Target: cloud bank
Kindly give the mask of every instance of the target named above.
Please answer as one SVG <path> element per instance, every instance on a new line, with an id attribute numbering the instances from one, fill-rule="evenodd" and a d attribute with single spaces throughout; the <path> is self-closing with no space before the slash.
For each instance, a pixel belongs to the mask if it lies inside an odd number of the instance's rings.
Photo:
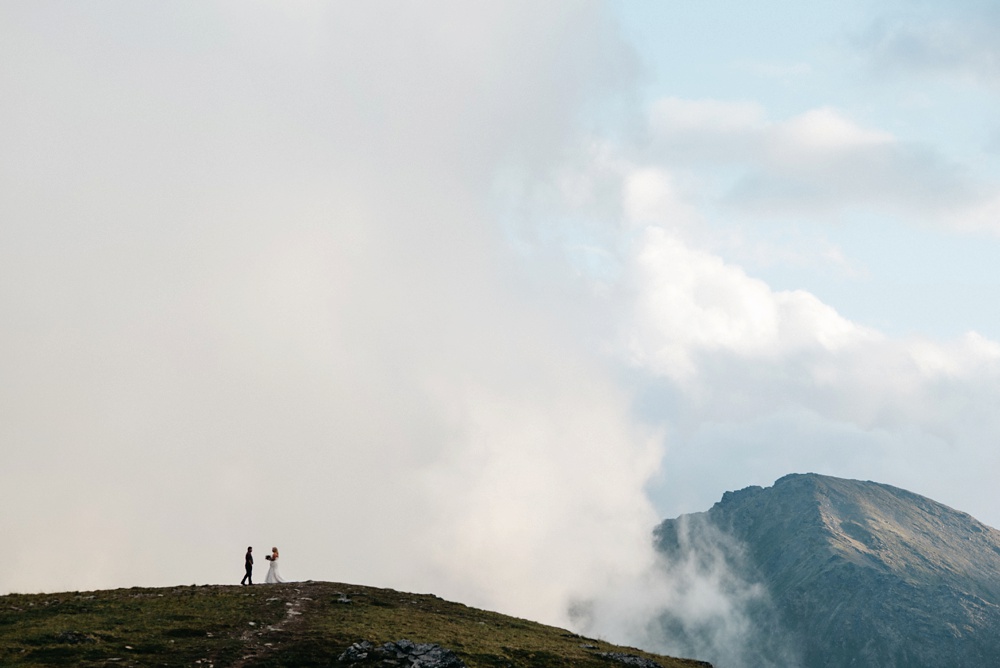
<path id="1" fill-rule="evenodd" d="M 20 6 L 6 8 L 3 128 L 4 180 L 0 306 L 3 310 L 0 405 L 6 461 L 0 485 L 8 565 L 0 591 L 229 581 L 235 556 L 247 544 L 280 546 L 291 578 L 347 580 L 428 590 L 549 620 L 563 618 L 562 599 L 599 572 L 630 566 L 656 516 L 641 487 L 658 465 L 659 441 L 631 418 L 628 397 L 546 297 L 532 303 L 536 281 L 495 226 L 497 177 L 539 180 L 576 143 L 581 109 L 617 93 L 631 70 L 631 59 L 600 6 L 580 3 L 473 8 L 449 3 L 354 6 L 184 3 L 161 7 L 115 6 L 112 21 L 102 7 Z"/>

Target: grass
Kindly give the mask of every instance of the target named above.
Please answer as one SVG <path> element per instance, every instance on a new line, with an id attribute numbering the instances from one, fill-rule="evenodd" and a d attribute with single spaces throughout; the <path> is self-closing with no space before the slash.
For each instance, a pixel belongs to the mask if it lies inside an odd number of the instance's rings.
<path id="1" fill-rule="evenodd" d="M 565 630 L 449 602 L 436 597 L 321 581 L 277 585 L 138 588 L 63 594 L 7 595 L 0 598 L 0 666 L 178 666 L 279 668 L 341 665 L 337 659 L 353 643 L 366 640 L 376 645 L 406 639 L 419 643 L 435 643 L 453 651 L 470 668 L 531 667 L 550 668 L 611 668 L 628 665 L 600 654 L 620 653 L 652 660 L 664 668 L 692 668 L 709 664 L 655 655 L 578 636 Z M 373 654 L 353 667 L 384 666 L 382 658 Z"/>

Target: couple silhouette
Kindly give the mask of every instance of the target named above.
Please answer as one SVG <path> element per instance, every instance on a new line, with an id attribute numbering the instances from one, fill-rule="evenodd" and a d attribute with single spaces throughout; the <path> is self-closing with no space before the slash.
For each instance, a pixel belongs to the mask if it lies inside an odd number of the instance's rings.
<path id="1" fill-rule="evenodd" d="M 279 551 L 277 547 L 272 547 L 272 551 L 270 555 L 266 555 L 265 559 L 269 561 L 270 565 L 265 579 L 265 583 L 282 583 L 286 581 L 281 577 L 278 568 Z M 253 549 L 251 545 L 247 550 L 245 558 L 245 575 L 240 584 L 243 585 L 252 585 L 253 556 L 252 553 Z"/>

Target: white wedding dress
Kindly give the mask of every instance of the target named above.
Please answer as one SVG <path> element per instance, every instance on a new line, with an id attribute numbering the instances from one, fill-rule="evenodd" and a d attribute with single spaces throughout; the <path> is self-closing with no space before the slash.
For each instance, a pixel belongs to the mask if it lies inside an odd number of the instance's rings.
<path id="1" fill-rule="evenodd" d="M 285 581 L 281 576 L 278 569 L 278 559 L 275 558 L 271 560 L 268 572 L 266 576 L 265 583 L 284 583 Z"/>

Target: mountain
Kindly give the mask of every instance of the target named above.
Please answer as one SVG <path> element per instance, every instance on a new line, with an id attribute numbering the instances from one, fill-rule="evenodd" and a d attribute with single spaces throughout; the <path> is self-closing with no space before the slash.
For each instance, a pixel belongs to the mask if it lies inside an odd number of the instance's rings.
<path id="1" fill-rule="evenodd" d="M 641 668 L 711 668 L 708 663 L 660 656 L 579 636 L 567 631 L 442 600 L 438 597 L 326 582 L 307 582 L 276 585 L 139 588 L 86 592 L 0 596 L 0 666 L 106 666 L 295 667 L 321 666 L 435 668 L 491 668 L 523 666 L 546 668 L 637 666 Z"/>
<path id="2" fill-rule="evenodd" d="M 657 546 L 667 560 L 691 557 L 691 550 L 722 549 L 724 561 L 746 581 L 764 584 L 769 595 L 758 600 L 760 616 L 754 616 L 765 638 L 780 639 L 792 664 L 808 668 L 862 666 L 873 668 L 976 667 L 1000 665 L 1000 532 L 965 514 L 916 494 L 889 485 L 808 474 L 794 474 L 781 478 L 770 488 L 752 487 L 726 494 L 710 510 L 663 522 L 655 532 Z"/>

